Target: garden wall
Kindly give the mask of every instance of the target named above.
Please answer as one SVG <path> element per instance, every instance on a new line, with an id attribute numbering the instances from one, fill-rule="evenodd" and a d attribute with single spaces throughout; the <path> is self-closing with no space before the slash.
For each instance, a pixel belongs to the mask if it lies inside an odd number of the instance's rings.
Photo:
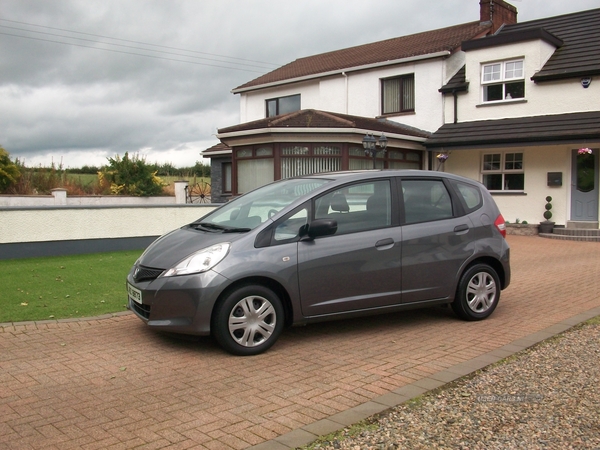
<path id="1" fill-rule="evenodd" d="M 193 221 L 203 216 L 214 209 L 217 205 L 205 204 L 181 204 L 141 205 L 116 206 L 64 206 L 30 207 L 0 207 L 0 259 L 10 259 L 27 257 L 90 253 L 121 250 L 142 249 L 159 236 Z"/>

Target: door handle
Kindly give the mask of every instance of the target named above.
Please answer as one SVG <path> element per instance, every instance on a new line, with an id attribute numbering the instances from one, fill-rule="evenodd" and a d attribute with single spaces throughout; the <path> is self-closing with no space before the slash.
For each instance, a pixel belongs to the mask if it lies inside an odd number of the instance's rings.
<path id="1" fill-rule="evenodd" d="M 465 232 L 463 231 L 468 231 L 469 229 L 468 225 L 464 224 L 460 225 L 459 225 L 454 228 L 454 232 L 456 233 Z"/>
<path id="2" fill-rule="evenodd" d="M 393 246 L 394 242 L 395 241 L 391 238 L 385 238 L 387 239 L 383 239 L 376 242 L 375 247 L 378 248 L 385 247 L 389 247 Z"/>

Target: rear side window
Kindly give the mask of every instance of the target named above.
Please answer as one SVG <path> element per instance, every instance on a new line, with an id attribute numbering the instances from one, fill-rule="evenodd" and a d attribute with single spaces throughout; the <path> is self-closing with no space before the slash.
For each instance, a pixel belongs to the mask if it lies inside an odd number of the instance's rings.
<path id="1" fill-rule="evenodd" d="M 482 206 L 483 202 L 481 191 L 477 186 L 472 185 L 465 183 L 454 181 L 453 180 L 452 184 L 459 196 L 464 202 L 465 212 L 470 213 L 478 209 Z"/>
<path id="2" fill-rule="evenodd" d="M 453 217 L 453 211 L 451 197 L 442 180 L 405 180 L 402 180 L 402 189 L 404 205 L 405 219 L 406 224 L 425 222 L 446 219 Z"/>

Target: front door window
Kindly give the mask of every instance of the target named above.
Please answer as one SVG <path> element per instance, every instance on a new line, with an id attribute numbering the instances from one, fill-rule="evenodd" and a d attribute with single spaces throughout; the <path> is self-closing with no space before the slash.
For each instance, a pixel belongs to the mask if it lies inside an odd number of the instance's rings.
<path id="1" fill-rule="evenodd" d="M 598 170 L 598 149 L 583 148 L 578 150 L 573 150 L 572 171 L 571 213 L 571 220 L 576 221 L 598 221 L 598 181 L 599 177 Z"/>
<path id="2" fill-rule="evenodd" d="M 582 192 L 591 192 L 595 187 L 595 156 L 591 149 L 585 149 L 579 150 L 576 160 L 576 189 Z"/>

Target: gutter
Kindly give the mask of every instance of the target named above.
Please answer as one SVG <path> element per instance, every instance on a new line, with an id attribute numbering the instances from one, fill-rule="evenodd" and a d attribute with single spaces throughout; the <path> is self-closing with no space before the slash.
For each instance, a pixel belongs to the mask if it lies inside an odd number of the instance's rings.
<path id="1" fill-rule="evenodd" d="M 226 155 L 230 155 L 232 151 L 231 149 L 227 150 L 223 150 L 212 152 L 205 153 L 205 151 L 199 152 L 201 153 L 203 157 L 208 158 L 213 156 Z"/>
<path id="2" fill-rule="evenodd" d="M 293 78 L 242 88 L 231 89 L 231 93 L 236 94 L 273 87 L 321 78 L 336 75 L 342 75 L 347 76 L 347 73 L 361 71 L 412 62 L 449 56 L 452 55 L 450 51 L 447 50 L 429 54 L 421 55 L 369 64 L 347 68 L 340 69 Z"/>
<path id="3" fill-rule="evenodd" d="M 283 128 L 266 128 L 225 133 L 216 135 L 220 140 L 229 138 L 244 137 L 252 135 L 269 134 L 274 134 L 278 133 L 282 134 L 299 133 L 305 134 L 309 132 L 312 133 L 318 132 L 320 134 L 330 133 L 335 134 L 358 134 L 362 136 L 373 132 L 373 129 L 351 128 L 317 128 L 309 129 L 304 127 L 293 128 L 289 127 Z M 412 136 L 394 133 L 385 132 L 386 137 L 422 143 L 429 138 L 425 137 Z"/>

